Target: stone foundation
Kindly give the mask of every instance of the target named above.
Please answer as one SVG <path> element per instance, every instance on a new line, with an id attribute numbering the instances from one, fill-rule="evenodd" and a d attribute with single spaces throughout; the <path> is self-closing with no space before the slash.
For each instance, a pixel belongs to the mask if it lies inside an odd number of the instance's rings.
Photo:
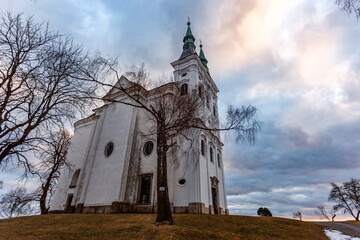
<path id="1" fill-rule="evenodd" d="M 143 204 L 132 204 L 120 202 L 112 202 L 111 206 L 108 205 L 104 206 L 84 206 L 84 204 L 79 204 L 75 207 L 71 205 L 67 213 L 82 213 L 86 214 L 105 213 L 156 213 L 157 209 L 157 205 Z M 205 207 L 205 204 L 200 202 L 192 202 L 187 206 L 176 206 L 174 207 L 171 203 L 171 212 L 177 214 L 214 214 L 214 209 L 212 205 L 209 206 L 209 208 Z M 229 215 L 229 211 L 227 208 L 225 211 L 219 206 L 219 214 L 224 215 Z M 50 211 L 49 214 L 55 214 L 64 213 L 64 211 L 56 210 L 58 211 Z"/>
<path id="2" fill-rule="evenodd" d="M 209 214 L 214 215 L 215 214 L 214 209 L 215 208 L 211 205 L 209 205 Z"/>
<path id="3" fill-rule="evenodd" d="M 76 206 L 75 213 L 82 213 L 83 211 L 84 204 L 79 204 Z"/>
<path id="4" fill-rule="evenodd" d="M 223 209 L 224 208 L 219 207 L 219 214 L 221 215 L 225 215 L 225 213 Z"/>
<path id="5" fill-rule="evenodd" d="M 188 209 L 190 209 L 186 206 L 180 206 L 178 207 L 174 207 L 173 213 L 177 213 L 182 214 L 188 213 Z"/>
<path id="6" fill-rule="evenodd" d="M 67 212 L 68 213 L 75 213 L 75 206 L 70 206 Z"/>
<path id="7" fill-rule="evenodd" d="M 66 213 L 64 211 L 60 210 L 54 210 L 47 212 L 50 214 L 61 214 Z"/>
<path id="8" fill-rule="evenodd" d="M 188 213 L 197 214 L 208 214 L 208 208 L 206 208 L 204 203 L 198 202 L 193 202 L 189 203 L 188 209 Z"/>

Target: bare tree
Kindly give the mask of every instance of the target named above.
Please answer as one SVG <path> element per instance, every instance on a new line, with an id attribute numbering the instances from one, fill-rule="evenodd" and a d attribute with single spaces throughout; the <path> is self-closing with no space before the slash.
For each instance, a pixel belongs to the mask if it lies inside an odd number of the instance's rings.
<path id="1" fill-rule="evenodd" d="M 168 155 L 173 149 L 178 149 L 180 140 L 191 141 L 191 135 L 200 131 L 205 131 L 214 134 L 220 131 L 234 131 L 236 134 L 236 140 L 238 141 L 246 139 L 253 143 L 255 136 L 260 127 L 260 123 L 255 118 L 256 108 L 252 106 L 248 106 L 239 108 L 229 107 L 227 113 L 227 123 L 221 127 L 215 127 L 209 124 L 212 115 L 206 107 L 204 103 L 204 98 L 200 96 L 197 89 L 188 89 L 185 93 L 180 91 L 178 83 L 170 82 L 154 90 L 150 96 L 149 92 L 141 85 L 142 81 L 133 82 L 129 81 L 125 78 L 119 76 L 114 63 L 106 62 L 111 72 L 116 77 L 116 83 L 114 86 L 101 83 L 106 86 L 110 86 L 117 90 L 121 93 L 121 97 L 115 97 L 108 96 L 104 98 L 107 101 L 121 103 L 142 109 L 148 116 L 149 120 L 153 122 L 155 127 L 151 133 L 155 136 L 157 143 L 157 203 L 158 213 L 156 223 L 163 222 L 174 223 L 171 212 L 169 200 L 167 175 L 168 165 Z M 136 73 L 135 76 L 144 76 L 144 73 Z"/>
<path id="2" fill-rule="evenodd" d="M 317 206 L 317 210 L 315 210 L 315 214 L 319 216 L 320 219 L 327 219 L 329 221 L 334 221 L 334 219 L 336 216 L 336 210 L 332 209 L 330 212 L 330 213 L 327 212 L 324 206 Z M 329 214 L 330 214 L 331 217 L 329 217 Z"/>
<path id="3" fill-rule="evenodd" d="M 293 218 L 296 219 L 300 219 L 298 220 L 302 221 L 302 213 L 299 211 L 291 213 L 293 214 Z"/>
<path id="4" fill-rule="evenodd" d="M 25 19 L 21 14 L 1 13 L 0 18 L 0 139 L 0 166 L 4 167 L 5 163 L 10 161 L 16 165 L 27 165 L 27 153 L 35 148 L 42 139 L 41 128 L 55 128 L 60 129 L 64 123 L 75 118 L 79 111 L 83 113 L 88 105 L 92 104 L 96 88 L 95 82 L 83 81 L 95 78 L 99 69 L 97 57 L 91 57 L 79 46 L 74 44 L 71 38 L 49 30 L 48 25 L 35 23 L 32 17 Z"/>
<path id="5" fill-rule="evenodd" d="M 15 189 L 10 191 L 4 195 L 2 197 L 0 201 L 0 216 L 4 217 L 9 218 L 20 216 L 29 215 L 33 212 L 33 208 L 31 207 L 31 203 L 34 199 L 32 195 L 27 193 L 25 188 L 17 188 Z"/>
<path id="6" fill-rule="evenodd" d="M 50 133 L 50 138 L 47 140 L 42 149 L 43 149 L 40 156 L 40 161 L 35 165 L 33 169 L 30 169 L 31 173 L 39 178 L 41 186 L 37 189 L 33 192 L 34 200 L 39 202 L 41 214 L 47 214 L 56 183 L 60 175 L 60 170 L 63 166 L 70 167 L 70 166 L 66 161 L 66 157 L 71 141 L 71 135 L 65 129 L 61 129 L 61 130 L 55 133 Z"/>
<path id="7" fill-rule="evenodd" d="M 336 0 L 335 2 L 340 8 L 340 9 L 346 13 L 351 14 L 355 14 L 355 15 L 358 21 L 360 18 L 360 0 Z"/>
<path id="8" fill-rule="evenodd" d="M 360 209 L 360 180 L 356 179 L 352 179 L 348 182 L 344 182 L 342 186 L 340 186 L 332 182 L 331 184 L 332 188 L 329 195 L 328 200 L 331 201 L 335 202 L 337 204 L 332 208 L 336 211 L 339 210 L 343 210 L 344 213 L 348 213 L 355 218 L 356 221 L 359 221 Z"/>

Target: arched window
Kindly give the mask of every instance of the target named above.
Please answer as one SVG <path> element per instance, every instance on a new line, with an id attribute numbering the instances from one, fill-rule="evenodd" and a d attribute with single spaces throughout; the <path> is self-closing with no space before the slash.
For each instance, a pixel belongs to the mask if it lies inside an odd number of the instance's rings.
<path id="1" fill-rule="evenodd" d="M 186 84 L 182 84 L 184 85 L 181 85 L 180 91 L 180 95 L 184 95 L 188 94 L 188 85 Z"/>
<path id="2" fill-rule="evenodd" d="M 201 153 L 204 157 L 205 155 L 205 144 L 204 140 L 201 140 Z"/>
<path id="3" fill-rule="evenodd" d="M 216 108 L 217 107 L 213 106 L 213 115 L 216 116 Z"/>
<path id="4" fill-rule="evenodd" d="M 211 146 L 210 149 L 210 160 L 213 164 L 214 161 L 213 156 L 213 150 Z"/>
<path id="5" fill-rule="evenodd" d="M 208 108 L 210 109 L 210 101 L 208 96 L 206 96 L 206 103 Z"/>
<path id="6" fill-rule="evenodd" d="M 69 188 L 75 188 L 77 184 L 78 179 L 80 171 L 80 169 L 78 169 L 73 175 Z"/>
<path id="7" fill-rule="evenodd" d="M 221 163 L 220 154 L 217 154 L 218 166 L 220 169 L 221 167 Z"/>

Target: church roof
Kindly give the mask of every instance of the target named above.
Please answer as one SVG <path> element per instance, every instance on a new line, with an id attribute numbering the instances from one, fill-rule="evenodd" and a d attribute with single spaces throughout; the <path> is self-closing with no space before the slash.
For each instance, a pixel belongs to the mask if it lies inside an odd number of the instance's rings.
<path id="1" fill-rule="evenodd" d="M 193 54 L 196 54 L 196 47 L 194 43 L 195 42 L 195 38 L 192 33 L 190 26 L 191 25 L 190 20 L 187 23 L 188 27 L 186 33 L 186 34 L 183 39 L 184 44 L 183 47 L 183 51 L 179 59 L 182 59 L 189 56 Z"/>
<path id="2" fill-rule="evenodd" d="M 206 58 L 202 49 L 202 42 L 200 45 L 200 53 L 199 57 L 203 65 L 208 69 L 207 65 L 208 61 Z"/>

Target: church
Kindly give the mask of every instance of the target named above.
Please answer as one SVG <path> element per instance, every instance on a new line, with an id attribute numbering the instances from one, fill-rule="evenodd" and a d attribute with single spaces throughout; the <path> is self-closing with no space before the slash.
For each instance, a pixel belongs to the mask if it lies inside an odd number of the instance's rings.
<path id="1" fill-rule="evenodd" d="M 157 166 L 156 137 L 147 134 L 153 124 L 146 119 L 144 110 L 115 100 L 126 97 L 115 86 L 102 98 L 103 106 L 93 110 L 94 114 L 84 119 L 77 121 L 74 125 L 74 133 L 67 157 L 71 167 L 63 169 L 53 197 L 49 212 L 56 213 L 157 213 L 157 191 L 156 180 Z M 215 214 L 228 214 L 225 186 L 224 167 L 222 155 L 222 143 L 218 132 L 213 133 L 208 131 L 197 130 L 191 140 L 198 148 L 198 153 L 192 153 L 192 162 L 183 154 L 177 156 L 178 167 L 168 167 L 168 191 L 172 213 Z M 171 63 L 175 81 L 149 90 L 144 90 L 145 101 L 151 101 L 152 97 L 160 93 L 165 93 L 175 88 L 180 90 L 182 95 L 193 89 L 197 89 L 200 96 L 205 99 L 203 107 L 207 114 L 206 122 L 208 127 L 219 128 L 219 122 L 217 100 L 218 89 L 209 72 L 208 63 L 201 45 L 199 55 L 196 51 L 195 40 L 188 21 L 186 34 L 183 40 L 183 50 L 179 59 Z M 122 75 L 119 81 L 130 86 L 132 82 Z M 180 148 L 187 149 L 186 141 Z"/>

